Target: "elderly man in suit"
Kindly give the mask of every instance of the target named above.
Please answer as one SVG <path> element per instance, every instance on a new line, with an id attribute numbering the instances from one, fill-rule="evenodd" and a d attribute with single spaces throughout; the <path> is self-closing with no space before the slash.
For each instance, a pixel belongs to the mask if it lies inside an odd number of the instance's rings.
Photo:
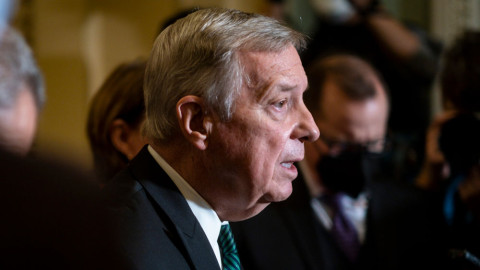
<path id="1" fill-rule="evenodd" d="M 159 33 L 147 64 L 145 79 L 146 122 L 144 128 L 149 144 L 132 160 L 127 168 L 119 173 L 104 190 L 111 198 L 111 212 L 117 224 L 117 243 L 130 263 L 127 268 L 148 269 L 241 269 L 235 253 L 234 243 L 228 234 L 228 222 L 246 219 L 256 215 L 271 203 L 286 199 L 292 193 L 292 182 L 297 176 L 297 169 L 294 164 L 304 158 L 304 142 L 317 140 L 319 131 L 303 101 L 302 96 L 307 87 L 307 79 L 297 51 L 305 44 L 302 35 L 280 24 L 272 18 L 226 9 L 213 8 L 199 10 L 177 21 Z"/>
<path id="2" fill-rule="evenodd" d="M 322 133 L 320 139 L 315 142 L 306 144 L 305 160 L 299 163 L 300 171 L 298 179 L 294 183 L 293 194 L 288 200 L 271 206 L 252 219 L 232 224 L 232 228 L 237 241 L 239 254 L 245 269 L 329 269 L 333 270 L 352 269 L 418 269 L 435 268 L 442 255 L 446 255 L 434 241 L 442 239 L 434 233 L 441 223 L 430 207 L 431 202 L 419 190 L 379 178 L 382 156 L 385 149 L 386 124 L 389 109 L 387 93 L 381 80 L 374 69 L 360 58 L 348 55 L 334 55 L 318 60 L 307 69 L 310 89 L 304 99 Z"/>

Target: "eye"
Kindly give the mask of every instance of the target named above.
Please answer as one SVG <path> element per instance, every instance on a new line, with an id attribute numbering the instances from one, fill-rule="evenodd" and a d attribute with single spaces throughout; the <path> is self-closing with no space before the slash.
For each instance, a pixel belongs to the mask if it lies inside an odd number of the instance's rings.
<path id="1" fill-rule="evenodd" d="M 287 99 L 283 99 L 279 101 L 274 103 L 273 104 L 274 107 L 279 110 L 283 109 L 287 104 Z"/>

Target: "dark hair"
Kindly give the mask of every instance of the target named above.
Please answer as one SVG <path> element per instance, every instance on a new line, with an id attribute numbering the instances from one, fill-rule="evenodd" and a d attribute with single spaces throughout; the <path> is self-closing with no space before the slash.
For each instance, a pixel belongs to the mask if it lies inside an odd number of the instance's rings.
<path id="1" fill-rule="evenodd" d="M 377 71 L 369 64 L 360 58 L 352 55 L 344 54 L 338 54 L 320 58 L 307 67 L 307 75 L 309 83 L 309 89 L 306 93 L 304 98 L 307 108 L 315 115 L 320 113 L 318 106 L 321 101 L 324 85 L 327 80 L 332 80 L 342 92 L 346 94 L 350 99 L 360 101 L 369 99 L 375 97 L 376 94 L 374 82 L 374 78 L 378 78 L 385 90 L 385 85 Z"/>
<path id="2" fill-rule="evenodd" d="M 90 106 L 87 123 L 87 133 L 94 160 L 94 167 L 101 180 L 109 180 L 114 174 L 127 165 L 128 161 L 127 157 L 116 149 L 112 143 L 110 137 L 110 128 L 113 121 L 117 119 L 122 119 L 132 127 L 138 127 L 145 117 L 145 107 L 143 91 L 143 81 L 146 63 L 144 60 L 137 60 L 130 63 L 125 63 L 120 65 L 110 74 L 91 101 Z"/>
<path id="3" fill-rule="evenodd" d="M 443 99 L 444 104 L 448 101 L 457 109 L 463 111 L 476 112 L 480 111 L 480 32 L 471 30 L 467 30 L 462 35 L 457 38 L 451 47 L 446 51 L 444 61 L 444 66 L 440 76 Z"/>

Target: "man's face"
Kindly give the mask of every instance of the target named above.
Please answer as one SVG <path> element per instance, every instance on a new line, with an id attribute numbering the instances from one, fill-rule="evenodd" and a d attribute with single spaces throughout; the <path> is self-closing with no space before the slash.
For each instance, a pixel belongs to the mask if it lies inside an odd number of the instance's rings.
<path id="1" fill-rule="evenodd" d="M 221 186 L 221 193 L 214 204 L 214 208 L 221 219 L 236 220 L 244 219 L 255 215 L 265 208 L 269 203 L 284 200 L 292 193 L 292 187 L 291 183 L 297 176 L 297 169 L 293 163 L 302 160 L 304 156 L 304 140 L 314 141 L 318 138 L 319 132 L 310 113 L 304 105 L 302 96 L 307 86 L 307 79 L 301 62 L 295 47 L 291 46 L 279 53 L 256 52 L 241 52 L 241 60 L 249 77 L 244 84 L 235 102 L 235 110 L 231 121 L 225 122 L 215 121 L 210 138 L 207 150 L 213 152 L 212 172 Z"/>
<path id="2" fill-rule="evenodd" d="M 315 142 L 322 155 L 335 155 L 340 154 L 340 150 L 333 147 L 328 147 L 325 141 L 353 144 L 366 144 L 373 145 L 372 142 L 382 141 L 385 135 L 388 112 L 388 105 L 386 96 L 384 91 L 380 91 L 381 87 L 379 83 L 376 83 L 377 93 L 376 97 L 361 101 L 353 101 L 345 96 L 331 80 L 327 80 L 324 87 L 322 104 L 319 104 L 323 115 L 317 118 L 316 122 L 322 131 L 322 136 L 325 140 L 319 140 Z M 384 149 L 376 149 L 380 152 Z"/>
<path id="3" fill-rule="evenodd" d="M 316 142 L 308 146 L 307 153 L 308 162 L 318 175 L 319 185 L 315 185 L 314 193 L 331 192 L 343 192 L 353 198 L 357 197 L 378 172 L 379 154 L 383 151 L 387 114 L 387 101 L 384 93 L 381 89 L 380 84 L 376 84 L 376 95 L 365 100 L 352 100 L 345 95 L 330 78 L 323 86 L 322 99 L 318 106 L 319 112 L 316 117 L 316 121 L 322 132 L 322 137 Z"/>

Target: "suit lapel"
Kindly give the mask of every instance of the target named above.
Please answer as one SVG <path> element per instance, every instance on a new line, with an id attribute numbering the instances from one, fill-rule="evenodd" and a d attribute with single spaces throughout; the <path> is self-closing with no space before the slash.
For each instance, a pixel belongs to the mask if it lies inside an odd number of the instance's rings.
<path id="1" fill-rule="evenodd" d="M 191 261 L 192 268 L 203 269 L 214 269 L 220 267 L 208 240 L 204 232 L 190 208 L 187 202 L 176 186 L 154 159 L 148 151 L 147 146 L 145 146 L 130 165 L 131 170 L 134 177 L 144 188 L 149 196 L 152 203 L 156 204 L 157 208 L 165 214 L 171 222 L 176 234 L 184 245 L 187 256 Z"/>

